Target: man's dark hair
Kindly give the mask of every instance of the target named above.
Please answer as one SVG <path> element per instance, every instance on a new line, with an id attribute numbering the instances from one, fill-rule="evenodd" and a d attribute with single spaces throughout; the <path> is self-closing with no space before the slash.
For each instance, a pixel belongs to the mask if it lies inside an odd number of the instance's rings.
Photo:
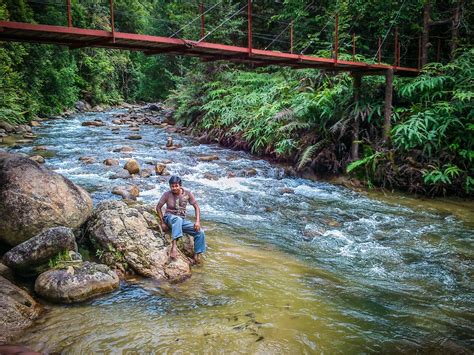
<path id="1" fill-rule="evenodd" d="M 176 176 L 171 176 L 169 180 L 169 185 L 176 184 L 176 183 L 180 185 L 180 186 L 182 185 L 182 181 L 180 177 Z"/>

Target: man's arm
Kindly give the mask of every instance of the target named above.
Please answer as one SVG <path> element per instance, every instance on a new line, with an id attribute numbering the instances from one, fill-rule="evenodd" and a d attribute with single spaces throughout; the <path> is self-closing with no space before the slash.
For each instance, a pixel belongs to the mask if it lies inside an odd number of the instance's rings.
<path id="1" fill-rule="evenodd" d="M 197 231 L 201 230 L 200 229 L 200 210 L 199 206 L 196 202 L 191 205 L 194 207 L 196 217 L 196 221 L 194 225 L 194 229 Z"/>
<path id="2" fill-rule="evenodd" d="M 156 207 L 156 210 L 160 225 L 163 230 L 167 230 L 168 229 L 166 224 L 164 223 L 162 209 L 165 203 L 164 195 L 163 195 L 158 203 Z"/>

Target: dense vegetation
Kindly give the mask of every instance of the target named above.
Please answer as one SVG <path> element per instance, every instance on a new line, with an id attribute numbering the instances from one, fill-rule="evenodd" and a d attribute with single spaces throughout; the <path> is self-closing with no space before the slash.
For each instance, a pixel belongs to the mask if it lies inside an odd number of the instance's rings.
<path id="1" fill-rule="evenodd" d="M 193 126 L 196 133 L 230 146 L 246 149 L 293 163 L 300 170 L 309 169 L 321 174 L 337 174 L 346 172 L 364 179 L 368 184 L 432 195 L 447 194 L 469 195 L 474 193 L 473 49 L 471 39 L 472 3 L 460 1 L 394 1 L 389 3 L 377 1 L 320 1 L 316 4 L 298 0 L 254 1 L 255 25 L 254 47 L 289 51 L 288 23 L 295 20 L 295 52 L 331 56 L 334 40 L 334 14 L 339 13 L 341 57 L 350 58 L 352 34 L 357 42 L 357 60 L 376 61 L 377 35 L 384 40 L 382 61 L 390 63 L 394 60 L 390 44 L 396 27 L 401 41 L 402 65 L 417 66 L 418 34 L 429 35 L 422 58 L 428 62 L 417 78 L 395 78 L 391 138 L 387 143 L 382 138 L 384 87 L 384 76 L 363 76 L 358 100 L 354 103 L 353 77 L 346 73 L 336 75 L 323 71 L 280 68 L 250 68 L 228 63 L 202 63 L 195 59 L 144 55 L 140 53 L 94 49 L 67 50 L 53 46 L 7 43 L 0 48 L 0 119 L 19 122 L 41 114 L 54 114 L 73 106 L 79 98 L 94 104 L 113 104 L 125 101 L 152 101 L 168 98 L 168 102 L 176 107 L 176 117 L 181 124 Z M 196 18 L 197 3 L 192 1 L 116 0 L 116 29 L 120 31 L 196 38 L 200 21 L 188 23 Z M 205 19 L 207 28 L 217 28 L 207 40 L 246 46 L 245 17 L 241 12 L 218 27 L 223 21 L 243 7 L 243 2 L 226 0 L 207 3 L 208 9 L 214 6 Z M 0 18 L 29 22 L 65 24 L 64 9 L 52 0 L 23 1 L 0 0 Z M 107 6 L 100 0 L 72 1 L 74 26 L 105 29 L 109 26 Z M 359 153 L 355 158 L 351 152 L 355 122 L 360 126 L 358 135 Z"/>

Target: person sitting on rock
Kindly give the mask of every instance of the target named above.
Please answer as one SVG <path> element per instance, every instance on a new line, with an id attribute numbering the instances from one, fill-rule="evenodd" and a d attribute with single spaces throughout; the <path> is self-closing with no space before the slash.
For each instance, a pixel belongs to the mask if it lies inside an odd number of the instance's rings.
<path id="1" fill-rule="evenodd" d="M 206 248 L 205 235 L 200 226 L 200 209 L 192 192 L 182 188 L 182 181 L 180 177 L 176 176 L 172 176 L 169 180 L 170 190 L 163 193 L 156 207 L 159 220 L 163 230 L 171 229 L 172 243 L 170 253 L 171 259 L 176 259 L 178 254 L 177 249 L 177 239 L 181 238 L 184 232 L 194 237 L 194 256 L 191 263 L 200 263 L 200 254 L 204 253 Z M 194 224 L 190 221 L 186 219 L 186 207 L 188 202 L 195 208 L 196 221 Z M 166 209 L 163 217 L 162 208 L 166 203 Z"/>

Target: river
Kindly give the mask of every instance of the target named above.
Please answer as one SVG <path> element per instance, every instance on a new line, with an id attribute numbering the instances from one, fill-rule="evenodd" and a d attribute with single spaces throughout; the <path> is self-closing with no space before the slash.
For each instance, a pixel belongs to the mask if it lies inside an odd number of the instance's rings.
<path id="1" fill-rule="evenodd" d="M 17 341 L 39 351 L 76 354 L 91 353 L 286 353 L 350 353 L 439 351 L 472 353 L 474 328 L 473 303 L 474 215 L 472 203 L 462 207 L 462 217 L 445 209 L 400 203 L 396 197 L 367 196 L 329 183 L 285 177 L 283 169 L 243 152 L 230 150 L 214 145 L 199 145 L 194 138 L 172 133 L 175 144 L 182 144 L 182 148 L 170 151 L 163 148 L 169 133 L 155 126 L 141 126 L 139 134 L 144 138 L 133 142 L 124 138 L 132 133 L 125 126 L 116 134 L 108 127 L 85 127 L 80 124 L 86 120 L 101 119 L 109 124 L 123 109 L 102 113 L 78 114 L 71 118 L 45 122 L 34 131 L 39 135 L 33 145 L 46 145 L 57 154 L 47 158 L 47 166 L 87 189 L 95 201 L 120 198 L 111 194 L 112 187 L 131 183 L 131 180 L 109 179 L 131 156 L 147 167 L 146 162 L 171 160 L 167 170 L 182 177 L 185 186 L 195 193 L 202 210 L 202 223 L 207 235 L 208 249 L 203 266 L 193 268 L 193 276 L 183 283 L 170 285 L 136 277 L 122 283 L 119 291 L 91 301 L 71 306 L 46 305 L 47 313 Z M 139 201 L 155 204 L 167 187 L 166 179 L 154 175 L 149 178 L 137 178 L 133 181 L 141 190 Z M 108 157 L 120 159 L 120 167 L 107 167 L 101 162 Z M 135 148 L 133 153 L 113 153 L 113 149 L 125 145 Z M 220 160 L 200 162 L 197 156 L 215 154 Z M 93 156 L 97 163 L 84 164 L 77 159 L 82 156 Z M 13 151 L 32 154 L 32 145 L 26 145 Z M 239 172 L 255 168 L 256 176 L 245 176 Z M 237 173 L 237 177 L 228 177 L 229 172 Z"/>

